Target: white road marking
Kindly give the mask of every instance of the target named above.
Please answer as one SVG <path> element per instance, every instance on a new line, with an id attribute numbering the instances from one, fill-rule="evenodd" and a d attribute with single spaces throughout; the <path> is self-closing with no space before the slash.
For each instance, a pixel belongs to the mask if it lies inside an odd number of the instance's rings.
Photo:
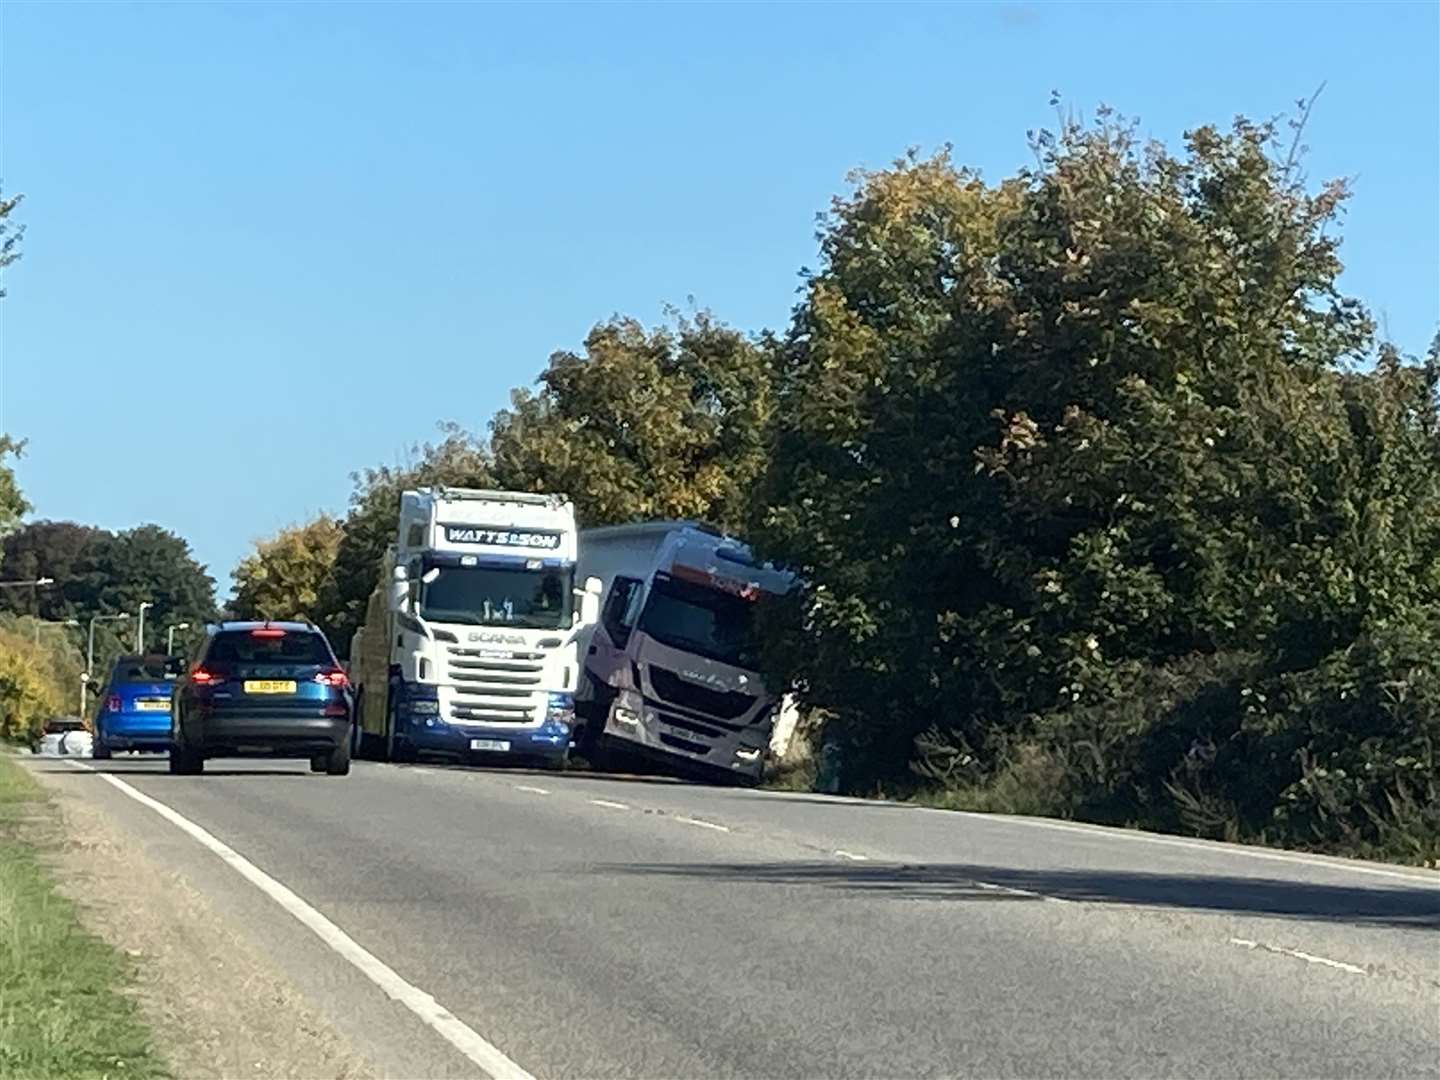
<path id="1" fill-rule="evenodd" d="M 852 861 L 868 861 L 868 856 L 837 849 L 832 854 L 836 857 Z"/>
<path id="2" fill-rule="evenodd" d="M 430 994 L 411 984 L 282 883 L 265 873 L 223 842 L 170 807 L 116 777 L 75 761 L 66 761 L 74 768 L 94 773 L 126 795 L 157 813 L 211 851 L 312 931 L 334 951 L 358 969 L 391 998 L 403 1005 L 494 1080 L 535 1080 L 529 1073 L 444 1007 Z"/>
<path id="3" fill-rule="evenodd" d="M 974 885 L 983 890 L 1033 898 L 1043 898 L 1042 894 L 1029 890 L 1006 886 L 984 881 L 974 881 Z"/>
<path id="4" fill-rule="evenodd" d="M 1355 974 L 1363 975 L 1368 974 L 1367 970 L 1360 966 L 1319 956 L 1301 951 L 1270 945 L 1247 939 L 1229 938 L 1231 944 L 1253 951 L 1262 951 L 1292 957 L 1309 963 L 1322 965 Z"/>
<path id="5" fill-rule="evenodd" d="M 411 766 L 407 771 L 411 773 L 423 775 L 435 775 L 435 770 L 419 766 Z"/>
<path id="6" fill-rule="evenodd" d="M 600 799 L 588 799 L 590 804 L 606 808 L 620 810 L 627 810 L 631 808 L 628 805 L 623 803 Z"/>
<path id="7" fill-rule="evenodd" d="M 552 793 L 549 790 L 538 787 L 526 785 L 515 785 L 515 790 L 544 796 Z"/>
<path id="8" fill-rule="evenodd" d="M 727 833 L 731 831 L 727 826 L 699 819 L 681 816 L 674 819 L 679 822 L 693 826 Z"/>

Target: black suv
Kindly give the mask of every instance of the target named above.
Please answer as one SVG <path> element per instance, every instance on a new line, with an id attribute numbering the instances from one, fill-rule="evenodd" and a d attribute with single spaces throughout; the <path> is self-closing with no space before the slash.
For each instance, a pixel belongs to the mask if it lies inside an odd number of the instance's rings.
<path id="1" fill-rule="evenodd" d="M 224 756 L 309 757 L 311 770 L 339 776 L 349 773 L 352 702 L 348 680 L 323 633 L 312 625 L 295 622 L 227 622 L 211 628 L 192 666 L 175 687 L 169 770 L 177 774 L 199 774 L 207 758 Z"/>

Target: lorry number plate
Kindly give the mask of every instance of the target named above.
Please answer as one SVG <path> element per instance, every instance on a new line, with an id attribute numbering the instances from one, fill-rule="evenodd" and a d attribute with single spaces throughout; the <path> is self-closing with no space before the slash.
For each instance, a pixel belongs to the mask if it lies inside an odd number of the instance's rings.
<path id="1" fill-rule="evenodd" d="M 470 739 L 470 750 L 478 751 L 509 752 L 511 744 L 508 740 L 480 739 Z"/>

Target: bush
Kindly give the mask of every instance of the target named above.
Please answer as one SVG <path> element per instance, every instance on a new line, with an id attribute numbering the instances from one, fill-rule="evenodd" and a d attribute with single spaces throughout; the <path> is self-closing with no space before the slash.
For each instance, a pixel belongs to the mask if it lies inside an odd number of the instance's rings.
<path id="1" fill-rule="evenodd" d="M 11 632 L 0 630 L 0 739 L 29 743 L 40 734 L 46 722 L 62 710 L 62 696 L 50 673 L 48 657 L 31 642 Z"/>

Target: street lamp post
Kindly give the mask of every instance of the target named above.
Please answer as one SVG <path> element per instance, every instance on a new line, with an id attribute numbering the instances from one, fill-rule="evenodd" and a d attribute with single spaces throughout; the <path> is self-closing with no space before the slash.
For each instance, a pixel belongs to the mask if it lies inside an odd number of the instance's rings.
<path id="1" fill-rule="evenodd" d="M 40 578 L 28 580 L 17 580 L 0 582 L 0 588 L 9 588 L 32 587 L 37 588 L 54 584 L 54 578 L 41 577 Z"/>
<path id="2" fill-rule="evenodd" d="M 187 622 L 178 623 L 170 625 L 167 629 L 167 648 L 166 652 L 167 656 L 173 656 L 174 652 L 173 645 L 174 635 L 177 630 L 182 631 L 188 630 L 191 624 Z"/>
<path id="3" fill-rule="evenodd" d="M 145 613 L 147 610 L 156 606 L 151 602 L 141 602 L 139 606 L 138 618 L 136 636 L 136 651 L 137 655 L 144 655 L 144 635 Z"/>
<path id="4" fill-rule="evenodd" d="M 85 716 L 88 685 L 93 678 L 93 661 L 95 626 L 97 622 L 106 621 L 126 621 L 130 617 L 127 612 L 118 614 L 93 616 L 89 622 L 86 669 L 85 678 L 82 682 L 81 707 L 81 716 Z"/>

